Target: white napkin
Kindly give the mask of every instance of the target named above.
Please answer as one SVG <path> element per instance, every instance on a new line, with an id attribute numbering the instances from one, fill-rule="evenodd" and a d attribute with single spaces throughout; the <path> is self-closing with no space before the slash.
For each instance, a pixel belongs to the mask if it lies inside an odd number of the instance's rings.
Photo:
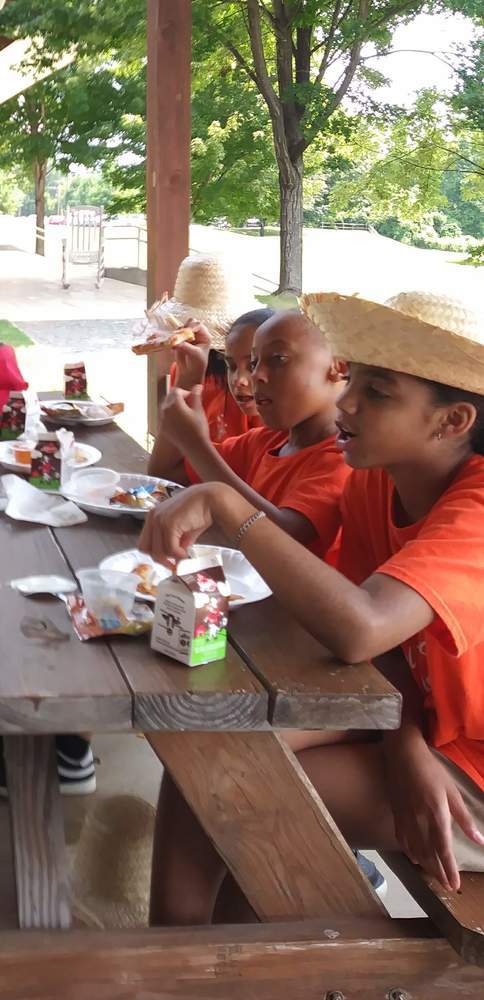
<path id="1" fill-rule="evenodd" d="M 54 527 L 63 527 L 86 522 L 88 517 L 73 502 L 61 500 L 56 496 L 49 495 L 32 486 L 16 475 L 4 475 L 0 480 L 7 498 L 5 513 L 10 517 L 16 520 L 26 521 L 48 525 Z"/>

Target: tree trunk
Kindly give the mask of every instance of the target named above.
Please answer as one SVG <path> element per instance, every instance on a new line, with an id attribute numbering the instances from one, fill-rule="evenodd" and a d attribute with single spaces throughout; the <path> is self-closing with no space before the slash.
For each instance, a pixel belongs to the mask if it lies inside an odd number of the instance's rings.
<path id="1" fill-rule="evenodd" d="M 35 253 L 44 256 L 45 252 L 45 190 L 47 166 L 46 161 L 35 161 L 34 166 L 35 200 L 36 222 L 36 230 Z"/>
<path id="2" fill-rule="evenodd" d="M 303 218 L 303 160 L 301 156 L 293 165 L 290 171 L 284 170 L 279 172 L 280 202 L 280 280 L 278 292 L 290 291 L 299 294 L 302 290 Z"/>

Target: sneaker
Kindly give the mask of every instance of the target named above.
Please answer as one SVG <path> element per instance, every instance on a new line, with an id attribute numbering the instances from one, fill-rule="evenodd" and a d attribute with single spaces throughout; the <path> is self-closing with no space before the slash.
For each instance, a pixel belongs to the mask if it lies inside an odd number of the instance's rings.
<path id="1" fill-rule="evenodd" d="M 61 795 L 83 795 L 93 793 L 96 789 L 96 781 L 95 764 L 90 742 L 77 735 L 61 735 L 56 737 L 57 766 Z"/>
<path id="2" fill-rule="evenodd" d="M 95 763 L 90 743 L 82 737 L 75 735 L 62 735 L 56 737 L 57 766 L 61 795 L 79 795 L 92 794 L 96 789 L 96 782 Z M 3 740 L 0 736 L 0 797 L 8 797 L 3 748 Z"/>
<path id="3" fill-rule="evenodd" d="M 353 852 L 359 867 L 370 883 L 372 887 L 382 900 L 386 895 L 388 886 L 385 878 L 382 873 L 378 870 L 375 864 L 358 850 L 354 850 Z"/>

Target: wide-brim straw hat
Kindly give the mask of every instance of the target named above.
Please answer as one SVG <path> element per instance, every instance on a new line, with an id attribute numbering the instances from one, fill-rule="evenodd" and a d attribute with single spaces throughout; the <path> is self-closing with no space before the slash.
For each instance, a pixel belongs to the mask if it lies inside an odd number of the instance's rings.
<path id="1" fill-rule="evenodd" d="M 300 300 L 301 309 L 326 336 L 335 356 L 347 361 L 370 365 L 408 374 L 484 395 L 484 317 L 475 306 L 444 295 L 419 291 L 400 292 L 383 304 L 353 296 L 330 293 L 304 294 Z"/>
<path id="2" fill-rule="evenodd" d="M 139 796 L 120 795 L 99 800 L 86 815 L 77 846 L 70 848 L 72 909 L 75 921 L 87 926 L 99 928 L 130 928 L 147 926 L 149 917 L 149 904 L 155 809 Z"/>
<path id="3" fill-rule="evenodd" d="M 193 255 L 184 259 L 181 263 L 178 272 L 173 296 L 154 305 L 147 313 L 148 320 L 163 325 L 163 320 L 166 315 L 171 315 L 182 324 L 191 318 L 198 320 L 206 325 L 212 337 L 212 347 L 224 352 L 226 336 L 234 322 L 240 315 L 258 306 L 251 289 L 248 276 L 231 267 L 216 256 Z"/>

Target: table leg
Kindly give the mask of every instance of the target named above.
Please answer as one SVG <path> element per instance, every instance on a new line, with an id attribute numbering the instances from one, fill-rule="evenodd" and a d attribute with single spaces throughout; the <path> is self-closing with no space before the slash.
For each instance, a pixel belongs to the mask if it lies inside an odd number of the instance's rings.
<path id="1" fill-rule="evenodd" d="M 64 827 L 57 772 L 54 736 L 4 735 L 4 744 L 17 892 L 18 919 L 21 928 L 69 928 L 71 921 L 68 874 L 64 835 Z"/>
<path id="2" fill-rule="evenodd" d="M 148 739 L 261 920 L 322 918 L 347 915 L 368 917 L 381 914 L 383 907 L 359 869 L 342 835 L 293 754 L 273 731 L 251 732 L 184 732 L 150 733 Z"/>

